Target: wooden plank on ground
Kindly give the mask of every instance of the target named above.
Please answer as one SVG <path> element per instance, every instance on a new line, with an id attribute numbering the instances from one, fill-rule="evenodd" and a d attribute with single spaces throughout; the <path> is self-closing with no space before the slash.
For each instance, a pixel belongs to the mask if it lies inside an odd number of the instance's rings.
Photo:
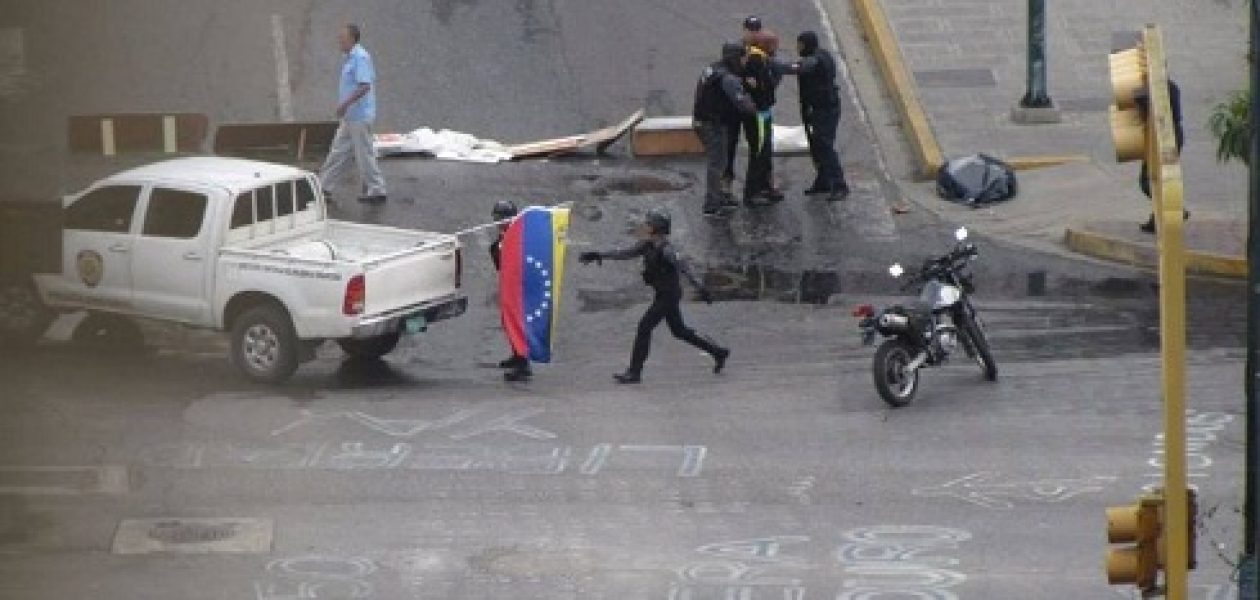
<path id="1" fill-rule="evenodd" d="M 514 160 L 524 158 L 557 156 L 576 152 L 581 146 L 585 136 L 577 135 L 510 146 L 506 148 Z"/>
<path id="2" fill-rule="evenodd" d="M 595 145 L 597 154 L 603 154 L 609 146 L 617 141 L 644 119 L 644 110 L 640 109 L 618 124 L 591 132 L 585 135 L 582 146 Z"/>

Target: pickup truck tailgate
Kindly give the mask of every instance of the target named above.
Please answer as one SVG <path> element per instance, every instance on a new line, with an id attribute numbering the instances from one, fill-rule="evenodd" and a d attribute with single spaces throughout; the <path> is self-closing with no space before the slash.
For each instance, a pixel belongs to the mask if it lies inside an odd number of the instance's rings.
<path id="1" fill-rule="evenodd" d="M 390 313 L 419 306 L 443 299 L 449 299 L 458 292 L 460 263 L 459 248 L 454 237 L 430 241 L 419 246 L 365 262 L 364 267 L 366 290 L 365 317 Z"/>

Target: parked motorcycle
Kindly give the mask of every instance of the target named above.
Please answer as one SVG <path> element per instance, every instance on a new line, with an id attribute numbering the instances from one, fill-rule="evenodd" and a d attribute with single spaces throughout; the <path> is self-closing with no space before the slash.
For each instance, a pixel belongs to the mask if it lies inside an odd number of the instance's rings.
<path id="1" fill-rule="evenodd" d="M 897 304 L 877 311 L 869 304 L 859 306 L 853 313 L 858 319 L 864 345 L 873 345 L 877 333 L 885 337 L 874 355 L 872 370 L 876 389 L 885 402 L 894 407 L 907 406 L 919 390 L 919 369 L 944 365 L 958 346 L 978 364 L 987 380 L 996 381 L 998 370 L 984 332 L 984 326 L 970 300 L 975 288 L 968 266 L 978 255 L 976 245 L 966 242 L 968 231 L 960 227 L 955 233 L 957 243 L 946 255 L 926 260 L 917 273 L 911 274 L 902 289 L 919 288 L 918 298 L 908 306 Z M 898 279 L 906 272 L 900 264 L 894 264 L 889 269 L 890 275 Z"/>

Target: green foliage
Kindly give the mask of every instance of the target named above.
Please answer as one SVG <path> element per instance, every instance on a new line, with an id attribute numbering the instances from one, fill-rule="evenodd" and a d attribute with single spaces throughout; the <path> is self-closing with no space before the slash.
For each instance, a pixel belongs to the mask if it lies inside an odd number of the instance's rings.
<path id="1" fill-rule="evenodd" d="M 1249 164 L 1250 136 L 1250 110 L 1251 94 L 1247 91 L 1235 91 L 1227 99 L 1216 106 L 1209 118 L 1209 125 L 1213 134 L 1218 140 L 1217 157 L 1218 161 L 1225 162 L 1236 159 Z"/>

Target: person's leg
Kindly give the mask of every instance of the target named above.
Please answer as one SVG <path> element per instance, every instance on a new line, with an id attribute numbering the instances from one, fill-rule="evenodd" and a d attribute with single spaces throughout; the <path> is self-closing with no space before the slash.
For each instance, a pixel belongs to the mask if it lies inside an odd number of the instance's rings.
<path id="1" fill-rule="evenodd" d="M 734 168 L 736 159 L 741 123 L 723 124 L 723 126 L 728 128 L 727 135 L 728 143 L 726 149 L 726 162 L 722 177 L 725 194 L 731 194 L 735 177 L 735 173 Z"/>
<path id="2" fill-rule="evenodd" d="M 321 186 L 324 190 L 330 193 L 343 181 L 350 162 L 354 156 L 354 148 L 344 121 L 337 128 L 324 163 L 319 172 L 319 178 Z"/>
<path id="3" fill-rule="evenodd" d="M 692 328 L 686 327 L 677 298 L 664 307 L 664 318 L 673 336 L 687 343 L 708 353 L 715 360 L 714 372 L 717 373 L 721 371 L 729 354 L 729 350 L 720 346 L 715 342 L 697 333 Z"/>
<path id="4" fill-rule="evenodd" d="M 716 124 L 703 124 L 696 129 L 705 150 L 706 156 L 706 188 L 703 209 L 706 214 L 710 214 L 720 210 L 725 202 L 726 197 L 722 190 L 722 179 L 727 154 L 727 133 L 724 125 Z"/>
<path id="5" fill-rule="evenodd" d="M 354 156 L 360 177 L 364 197 L 371 198 L 384 198 L 386 191 L 385 181 L 379 169 L 373 145 L 373 137 L 370 123 L 364 122 L 353 122 L 351 129 L 354 148 Z"/>
<path id="6" fill-rule="evenodd" d="M 632 350 L 630 365 L 625 373 L 617 377 L 618 381 L 625 383 L 633 383 L 639 380 L 642 370 L 650 351 L 652 332 L 664 317 L 667 304 L 661 297 L 657 296 L 641 318 L 637 328 Z"/>
<path id="7" fill-rule="evenodd" d="M 817 136 L 818 123 L 812 110 L 808 119 L 804 121 L 807 143 L 812 163 L 815 170 L 815 177 L 812 183 L 806 191 L 807 194 L 826 192 L 828 187 L 827 182 L 823 179 L 822 162 L 822 143 Z"/>
<path id="8" fill-rule="evenodd" d="M 819 147 L 819 160 L 820 180 L 827 189 L 842 196 L 847 194 L 849 189 L 838 154 L 835 148 L 835 140 L 840 118 L 840 113 L 838 107 L 821 111 L 815 127 L 815 134 Z"/>
<path id="9" fill-rule="evenodd" d="M 744 199 L 746 203 L 756 196 L 764 193 L 769 189 L 768 175 L 764 153 L 767 147 L 767 142 L 760 115 L 754 115 L 744 119 L 744 127 L 745 137 L 748 142 L 748 159 L 744 189 Z"/>

